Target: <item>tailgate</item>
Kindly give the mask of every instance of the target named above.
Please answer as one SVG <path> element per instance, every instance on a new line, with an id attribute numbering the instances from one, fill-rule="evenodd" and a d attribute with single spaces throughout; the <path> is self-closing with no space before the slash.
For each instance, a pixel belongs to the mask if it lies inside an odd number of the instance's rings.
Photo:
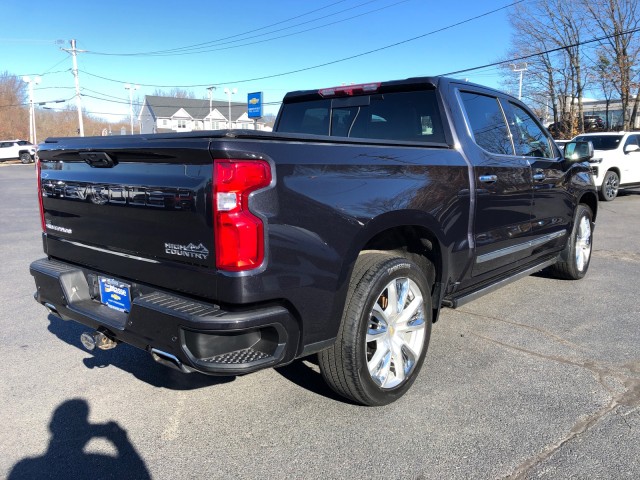
<path id="1" fill-rule="evenodd" d="M 214 240 L 211 193 L 213 167 L 207 138 L 148 139 L 144 137 L 116 137 L 48 140 L 40 150 L 44 221 L 46 228 L 45 247 L 50 255 L 74 262 L 98 266 L 119 275 L 125 274 L 130 278 L 174 288 L 170 271 L 189 268 L 195 271 L 215 268 Z"/>

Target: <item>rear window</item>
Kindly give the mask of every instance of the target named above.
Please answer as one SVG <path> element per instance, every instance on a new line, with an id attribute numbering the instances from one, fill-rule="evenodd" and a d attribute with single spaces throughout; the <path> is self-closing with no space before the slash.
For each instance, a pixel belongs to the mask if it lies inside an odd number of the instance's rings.
<path id="1" fill-rule="evenodd" d="M 424 91 L 375 94 L 365 96 L 343 97 L 285 104 L 281 113 L 277 132 L 325 135 L 354 138 L 444 143 L 445 139 L 434 90 Z"/>
<path id="2" fill-rule="evenodd" d="M 595 150 L 614 150 L 619 146 L 621 141 L 623 137 L 622 135 L 585 135 L 583 136 L 579 136 L 574 139 L 574 141 L 591 141 Z"/>

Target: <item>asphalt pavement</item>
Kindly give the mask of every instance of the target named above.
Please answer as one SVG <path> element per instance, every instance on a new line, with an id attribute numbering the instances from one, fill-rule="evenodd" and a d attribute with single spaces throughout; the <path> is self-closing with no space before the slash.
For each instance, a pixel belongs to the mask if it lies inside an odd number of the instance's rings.
<path id="1" fill-rule="evenodd" d="M 324 384 L 313 361 L 301 361 L 277 370 L 271 369 L 241 377 L 220 378 L 183 374 L 154 363 L 147 353 L 122 344 L 112 351 L 86 352 L 78 340 L 85 327 L 50 316 L 33 298 L 34 284 L 28 270 L 30 261 L 43 257 L 34 165 L 1 165 L 0 174 L 0 357 L 4 363 L 0 369 L 0 478 L 146 478 L 163 479 L 294 478 L 487 479 L 513 478 L 640 479 L 640 340 L 638 290 L 640 256 L 640 194 L 628 193 L 600 206 L 590 271 L 582 281 L 561 281 L 537 273 L 456 310 L 445 309 L 434 329 L 425 365 L 413 388 L 399 402 L 378 409 L 350 405 L 334 395 Z"/>

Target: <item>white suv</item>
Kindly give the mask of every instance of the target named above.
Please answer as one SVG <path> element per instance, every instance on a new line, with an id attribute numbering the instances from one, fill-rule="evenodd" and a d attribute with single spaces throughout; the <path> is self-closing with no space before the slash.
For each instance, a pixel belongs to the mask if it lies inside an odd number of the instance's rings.
<path id="1" fill-rule="evenodd" d="M 602 132 L 581 134 L 572 140 L 577 141 L 591 141 L 594 148 L 594 156 L 591 160 L 595 183 L 599 192 L 600 199 L 604 201 L 611 201 L 616 197 L 620 188 L 640 187 L 640 132 Z"/>
<path id="2" fill-rule="evenodd" d="M 15 139 L 17 140 L 0 140 L 0 161 L 11 159 L 19 159 L 23 164 L 32 163 L 35 159 L 36 147 L 28 141 Z"/>

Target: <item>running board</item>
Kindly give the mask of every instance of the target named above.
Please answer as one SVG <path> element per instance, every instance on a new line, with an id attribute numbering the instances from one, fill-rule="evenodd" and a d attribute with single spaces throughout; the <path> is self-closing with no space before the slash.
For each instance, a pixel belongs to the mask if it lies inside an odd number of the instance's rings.
<path id="1" fill-rule="evenodd" d="M 515 281 L 528 276 L 556 263 L 559 257 L 556 257 L 535 265 L 504 279 L 480 289 L 455 297 L 446 298 L 442 301 L 442 305 L 454 309 L 507 285 Z"/>

